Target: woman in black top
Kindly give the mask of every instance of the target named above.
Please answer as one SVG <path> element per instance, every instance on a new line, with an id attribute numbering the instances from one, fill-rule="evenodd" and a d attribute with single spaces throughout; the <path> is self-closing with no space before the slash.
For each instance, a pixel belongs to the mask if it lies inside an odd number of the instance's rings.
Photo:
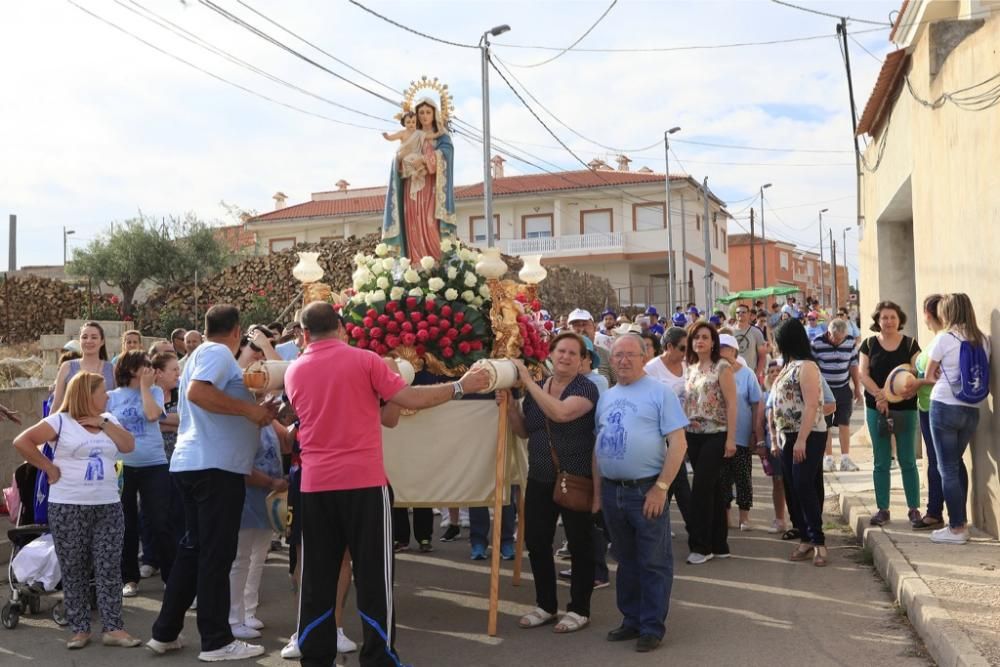
<path id="1" fill-rule="evenodd" d="M 917 386 L 902 395 L 905 400 L 890 404 L 883 390 L 886 380 L 893 369 L 904 364 L 914 364 L 921 350 L 916 340 L 902 334 L 901 330 L 906 321 L 906 315 L 898 305 L 890 301 L 883 301 L 877 305 L 872 317 L 871 330 L 877 333 L 863 341 L 860 347 L 859 368 L 861 381 L 865 389 L 866 421 L 873 447 L 874 463 L 873 477 L 878 512 L 870 518 L 871 525 L 882 526 L 890 520 L 889 507 L 890 488 L 891 442 L 892 434 L 896 439 L 896 454 L 901 472 L 911 525 L 915 527 L 923 522 L 920 514 L 919 475 L 915 461 L 918 427 L 916 396 Z"/>
<path id="2" fill-rule="evenodd" d="M 535 584 L 537 608 L 520 619 L 521 628 L 537 627 L 556 620 L 558 609 L 553 543 L 557 519 L 561 515 L 572 559 L 571 594 L 566 613 L 554 628 L 557 633 L 574 632 L 588 625 L 595 573 L 592 513 L 566 510 L 553 502 L 553 489 L 557 473 L 550 447 L 554 449 L 561 469 L 571 474 L 592 477 L 595 418 L 598 390 L 592 382 L 579 374 L 586 347 L 582 337 L 572 332 L 564 332 L 554 338 L 551 347 L 552 377 L 536 383 L 523 365 L 517 362 L 521 381 L 527 393 L 521 406 L 511 401 L 508 413 L 511 427 L 518 436 L 528 439 L 529 472 L 525 495 L 525 536 Z"/>

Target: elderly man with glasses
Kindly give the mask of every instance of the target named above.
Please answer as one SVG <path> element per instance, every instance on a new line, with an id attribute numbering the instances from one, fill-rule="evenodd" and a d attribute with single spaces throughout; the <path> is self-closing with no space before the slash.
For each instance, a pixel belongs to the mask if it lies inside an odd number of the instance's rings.
<path id="1" fill-rule="evenodd" d="M 648 376 L 643 369 L 641 338 L 634 335 L 622 335 L 613 344 L 611 358 L 619 383 L 602 395 L 597 406 L 597 439 L 594 456 L 594 476 L 600 479 L 600 499 L 606 525 L 611 537 L 613 552 L 619 564 L 616 585 L 618 607 L 623 616 L 621 625 L 607 634 L 608 641 L 636 640 L 636 652 L 647 652 L 657 648 L 664 635 L 673 578 L 673 565 L 669 513 L 666 508 L 668 491 L 682 465 L 687 448 L 684 429 L 689 423 L 676 396 L 667 386 Z"/>
<path id="2" fill-rule="evenodd" d="M 749 306 L 741 305 L 736 308 L 737 324 L 732 330 L 739 346 L 739 355 L 746 362 L 747 366 L 756 376 L 759 383 L 763 384 L 765 370 L 767 362 L 768 346 L 763 332 L 752 323 Z"/>

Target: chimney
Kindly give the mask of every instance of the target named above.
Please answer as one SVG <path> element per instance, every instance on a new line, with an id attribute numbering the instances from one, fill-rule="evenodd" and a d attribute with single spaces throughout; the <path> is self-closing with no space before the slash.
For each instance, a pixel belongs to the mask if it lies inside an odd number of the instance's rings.
<path id="1" fill-rule="evenodd" d="M 626 155 L 622 154 L 617 157 L 618 171 L 622 172 L 626 172 L 630 171 L 629 164 L 631 161 Z"/>
<path id="2" fill-rule="evenodd" d="M 644 166 L 637 170 L 638 173 L 648 174 L 649 173 L 654 173 L 652 169 L 647 166 Z"/>
<path id="3" fill-rule="evenodd" d="M 608 164 L 604 161 L 600 159 L 596 158 L 587 164 L 589 168 L 594 171 L 610 171 L 612 170 Z"/>
<path id="4" fill-rule="evenodd" d="M 492 172 L 493 178 L 495 179 L 504 178 L 504 164 L 505 160 L 500 155 L 496 155 L 491 159 L 491 163 L 493 167 Z"/>
<path id="5" fill-rule="evenodd" d="M 347 191 L 350 184 L 346 180 L 342 179 L 335 184 L 338 191 L 343 192 Z"/>
<path id="6" fill-rule="evenodd" d="M 17 232 L 17 216 L 12 213 L 9 217 L 9 271 L 17 271 L 17 265 L 16 254 L 17 246 L 16 242 Z"/>
<path id="7" fill-rule="evenodd" d="M 280 192 L 275 193 L 272 198 L 275 200 L 275 210 L 280 210 L 284 208 L 287 197 L 284 193 L 279 191 Z"/>

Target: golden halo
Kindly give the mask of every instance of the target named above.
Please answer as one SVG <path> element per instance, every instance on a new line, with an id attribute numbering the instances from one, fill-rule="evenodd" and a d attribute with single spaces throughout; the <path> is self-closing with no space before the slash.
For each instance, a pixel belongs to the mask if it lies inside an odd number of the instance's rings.
<path id="1" fill-rule="evenodd" d="M 424 74 L 419 80 L 411 82 L 404 95 L 400 113 L 394 117 L 400 121 L 404 113 L 413 112 L 418 91 L 429 89 L 437 92 L 440 100 L 439 108 L 440 120 L 445 128 L 450 128 L 450 118 L 454 110 L 453 100 L 447 85 L 439 81 L 437 77 L 430 79 Z"/>

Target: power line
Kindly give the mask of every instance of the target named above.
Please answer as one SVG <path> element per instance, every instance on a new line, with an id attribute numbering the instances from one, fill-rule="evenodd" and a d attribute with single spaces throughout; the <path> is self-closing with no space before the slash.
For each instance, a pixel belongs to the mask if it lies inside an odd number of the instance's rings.
<path id="1" fill-rule="evenodd" d="M 113 0 L 119 5 L 143 19 L 149 21 L 191 43 L 273 82 L 334 106 L 372 119 L 391 123 L 391 120 L 355 109 L 310 91 L 269 73 L 247 62 L 208 42 L 200 37 L 145 7 L 135 0 L 129 0 L 132 4 L 142 10 L 145 14 L 140 13 L 120 0 Z"/>
<path id="2" fill-rule="evenodd" d="M 788 38 L 760 41 L 699 45 L 688 45 L 665 47 L 597 48 L 574 48 L 573 51 L 579 53 L 658 53 L 697 50 L 709 50 L 773 45 L 829 39 L 834 35 L 825 34 Z M 563 50 L 559 47 L 502 43 L 494 46 L 500 48 L 557 51 Z M 858 35 L 873 32 L 883 32 L 889 28 L 881 27 L 858 31 Z"/>
<path id="3" fill-rule="evenodd" d="M 771 0 L 773 3 L 801 11 L 830 18 L 840 19 L 844 18 L 849 21 L 859 23 L 891 27 L 892 24 L 884 21 L 880 21 L 865 19 L 861 19 L 850 17 L 843 17 L 838 15 L 793 4 L 784 0 Z"/>
<path id="4" fill-rule="evenodd" d="M 860 41 L 855 38 L 853 34 L 849 34 L 848 37 L 867 54 L 877 62 L 881 64 L 883 60 L 866 48 Z"/>
<path id="5" fill-rule="evenodd" d="M 990 108 L 1000 103 L 1000 72 L 979 82 L 954 91 L 941 93 L 935 100 L 925 100 L 916 92 L 908 75 L 904 75 L 907 90 L 916 102 L 927 108 L 934 109 L 940 108 L 949 101 L 957 107 L 965 110 L 982 111 Z M 962 94 L 995 81 L 999 82 L 988 90 L 966 96 Z"/>
<path id="6" fill-rule="evenodd" d="M 444 44 L 463 48 L 478 49 L 477 45 L 456 42 L 437 37 L 411 28 L 373 10 L 367 7 L 356 0 L 347 0 L 352 4 L 382 20 L 401 29 L 429 40 Z"/>
<path id="7" fill-rule="evenodd" d="M 330 53 L 312 42 L 308 40 L 267 16 L 253 7 L 243 0 L 237 0 L 238 3 L 269 23 L 328 57 L 339 64 L 369 80 L 397 94 L 403 94 L 399 90 L 369 75 Z"/>
<path id="8" fill-rule="evenodd" d="M 852 153 L 853 151 L 846 149 L 811 149 L 789 148 L 759 147 L 718 143 L 681 139 L 674 138 L 672 142 L 721 148 L 766 152 L 784 152 L 793 153 L 797 152 L 808 153 Z"/>
<path id="9" fill-rule="evenodd" d="M 512 65 L 516 67 L 527 68 L 535 68 L 549 63 L 559 58 L 563 55 L 571 50 L 576 46 L 594 30 L 603 20 L 611 10 L 617 4 L 618 0 L 613 0 L 610 4 L 592 25 L 576 40 L 571 44 L 560 51 L 555 55 L 547 59 L 540 62 L 526 65 Z"/>
<path id="10" fill-rule="evenodd" d="M 209 0 L 199 0 L 202 4 L 226 19 L 245 29 L 277 47 L 313 66 L 348 84 L 390 104 L 396 106 L 398 102 L 366 87 L 326 67 L 273 37 Z"/>
<path id="11" fill-rule="evenodd" d="M 73 6 L 101 22 L 123 33 L 158 52 L 214 79 L 264 100 L 292 110 L 337 124 L 377 131 L 383 129 L 354 123 L 333 118 L 286 103 L 229 80 L 174 54 L 169 52 L 87 9 L 72 0 L 66 0 Z"/>

